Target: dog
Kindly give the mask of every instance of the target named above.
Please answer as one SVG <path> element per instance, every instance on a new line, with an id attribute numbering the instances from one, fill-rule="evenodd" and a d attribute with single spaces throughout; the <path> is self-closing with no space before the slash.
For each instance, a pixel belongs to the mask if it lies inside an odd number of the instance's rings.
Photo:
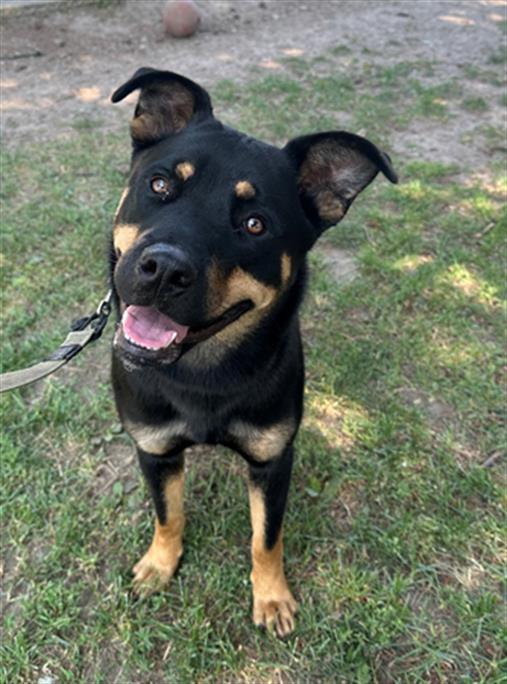
<path id="1" fill-rule="evenodd" d="M 248 486 L 252 531 L 253 622 L 285 637 L 294 630 L 297 605 L 284 575 L 282 525 L 293 461 L 293 445 L 303 414 L 304 363 L 298 315 L 307 279 L 306 255 L 323 231 L 341 221 L 355 198 L 381 171 L 390 182 L 398 182 L 389 157 L 368 140 L 348 132 L 332 131 L 294 138 L 282 150 L 225 126 L 214 117 L 209 94 L 198 84 L 176 73 L 143 67 L 112 94 L 113 103 L 136 91 L 140 92 L 130 129 L 133 148 L 130 175 L 115 216 L 111 242 L 110 273 L 119 318 L 113 344 L 112 379 L 117 408 L 122 424 L 137 446 L 139 462 L 153 500 L 156 513 L 154 535 L 148 551 L 134 567 L 134 587 L 141 595 L 162 589 L 176 571 L 183 552 L 184 449 L 194 444 L 221 444 L 238 452 L 248 462 Z"/>

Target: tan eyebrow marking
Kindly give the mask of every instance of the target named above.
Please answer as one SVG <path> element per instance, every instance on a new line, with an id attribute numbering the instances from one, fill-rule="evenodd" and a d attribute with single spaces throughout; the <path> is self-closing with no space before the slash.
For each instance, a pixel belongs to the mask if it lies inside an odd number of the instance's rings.
<path id="1" fill-rule="evenodd" d="M 255 189 L 251 183 L 247 180 L 243 180 L 236 183 L 235 188 L 235 193 L 238 198 L 243 199 L 251 199 L 256 195 Z"/>
<path id="2" fill-rule="evenodd" d="M 187 181 L 190 177 L 194 175 L 195 171 L 195 167 L 190 162 L 186 161 L 179 163 L 176 167 L 176 173 L 182 181 Z"/>

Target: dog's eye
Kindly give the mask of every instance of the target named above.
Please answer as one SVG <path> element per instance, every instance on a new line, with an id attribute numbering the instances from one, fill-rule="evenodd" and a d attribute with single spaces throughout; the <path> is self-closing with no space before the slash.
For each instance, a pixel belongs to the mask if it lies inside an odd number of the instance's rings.
<path id="1" fill-rule="evenodd" d="M 256 216 L 252 216 L 247 219 L 242 223 L 247 232 L 253 235 L 261 235 L 265 230 L 265 224 L 261 218 Z"/>
<path id="2" fill-rule="evenodd" d="M 151 188 L 153 192 L 159 195 L 166 196 L 170 194 L 172 190 L 171 183 L 167 178 L 163 176 L 158 175 L 151 178 Z"/>

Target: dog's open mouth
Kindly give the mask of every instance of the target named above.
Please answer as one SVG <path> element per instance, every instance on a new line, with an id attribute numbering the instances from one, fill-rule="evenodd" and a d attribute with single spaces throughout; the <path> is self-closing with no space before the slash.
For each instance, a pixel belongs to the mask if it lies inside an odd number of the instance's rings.
<path id="1" fill-rule="evenodd" d="M 182 353 L 198 343 L 208 339 L 222 330 L 252 308 L 253 304 L 250 300 L 244 300 L 229 308 L 225 313 L 202 326 L 194 328 L 178 323 L 154 307 L 146 306 L 129 305 L 125 310 L 120 324 L 115 335 L 114 344 L 129 361 L 143 365 L 157 363 L 169 364 L 177 360 Z"/>
<path id="2" fill-rule="evenodd" d="M 126 308 L 122 318 L 121 324 L 124 336 L 130 343 L 141 348 L 155 351 L 169 347 L 174 343 L 182 343 L 189 331 L 189 327 L 177 323 L 170 318 L 153 307 L 131 305 Z"/>

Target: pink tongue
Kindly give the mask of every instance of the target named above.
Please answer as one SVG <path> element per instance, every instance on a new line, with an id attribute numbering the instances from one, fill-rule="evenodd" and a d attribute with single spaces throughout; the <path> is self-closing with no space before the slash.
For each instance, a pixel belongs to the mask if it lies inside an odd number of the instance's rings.
<path id="1" fill-rule="evenodd" d="M 131 305 L 126 308 L 122 318 L 123 333 L 129 340 L 142 347 L 153 349 L 160 349 L 170 346 L 174 341 L 180 342 L 186 337 L 189 327 L 177 323 L 153 307 L 147 307 Z"/>

